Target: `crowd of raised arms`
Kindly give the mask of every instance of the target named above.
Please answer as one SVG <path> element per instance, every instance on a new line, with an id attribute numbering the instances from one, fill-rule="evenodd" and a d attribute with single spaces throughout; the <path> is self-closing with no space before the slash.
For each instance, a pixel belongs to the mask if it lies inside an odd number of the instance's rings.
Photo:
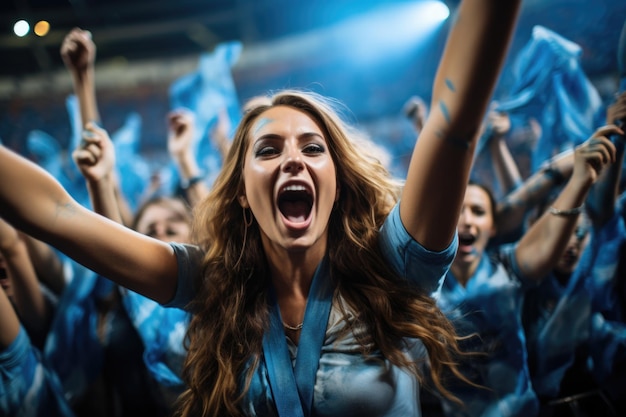
<path id="1" fill-rule="evenodd" d="M 96 46 L 87 28 L 74 28 L 59 48 L 77 99 L 82 138 L 70 155 L 83 178 L 90 204 L 80 204 L 54 175 L 18 152 L 0 145 L 0 415 L 21 417 L 232 416 L 546 417 L 626 416 L 626 182 L 623 174 L 626 112 L 626 91 L 604 105 L 601 122 L 591 126 L 589 137 L 548 157 L 526 176 L 521 171 L 509 138 L 523 130 L 529 141 L 537 141 L 548 129 L 527 113 L 521 125 L 513 108 L 491 101 L 518 21 L 521 0 L 462 0 L 433 80 L 430 104 L 415 96 L 404 107 L 417 137 L 405 177 L 399 178 L 365 145 L 370 140 L 343 119 L 335 101 L 309 91 L 287 90 L 249 99 L 233 134 L 222 119 L 211 133 L 223 164 L 210 183 L 195 154 L 196 116 L 191 109 L 175 108 L 167 115 L 167 150 L 181 185 L 173 193 L 158 192 L 158 184 L 145 184 L 144 200 L 129 202 L 116 167 L 116 149 L 97 108 L 95 74 Z M 491 160 L 491 181 L 473 169 L 478 156 Z"/>

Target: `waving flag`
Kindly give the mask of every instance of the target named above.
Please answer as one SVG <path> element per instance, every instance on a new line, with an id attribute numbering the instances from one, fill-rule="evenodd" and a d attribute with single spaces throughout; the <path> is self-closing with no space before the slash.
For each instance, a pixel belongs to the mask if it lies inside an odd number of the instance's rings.
<path id="1" fill-rule="evenodd" d="M 537 119 L 542 127 L 542 135 L 532 151 L 531 171 L 535 172 L 544 161 L 557 153 L 584 142 L 598 126 L 604 124 L 604 108 L 599 94 L 584 72 L 580 64 L 581 50 L 579 45 L 542 26 L 534 26 L 530 40 L 517 56 L 513 69 L 515 77 L 508 99 L 501 101 L 498 109 L 512 114 L 520 112 Z"/>
<path id="2" fill-rule="evenodd" d="M 221 166 L 221 156 L 215 145 L 210 141 L 211 129 L 215 126 L 220 112 L 225 111 L 228 115 L 231 126 L 236 126 L 240 120 L 241 114 L 240 106 L 231 70 L 241 54 L 242 46 L 240 42 L 234 41 L 218 45 L 212 53 L 201 55 L 197 71 L 181 77 L 173 82 L 169 89 L 170 99 L 170 105 L 172 109 L 187 108 L 195 114 L 196 122 L 196 153 L 198 162 L 201 168 L 204 169 L 209 183 L 213 180 Z"/>

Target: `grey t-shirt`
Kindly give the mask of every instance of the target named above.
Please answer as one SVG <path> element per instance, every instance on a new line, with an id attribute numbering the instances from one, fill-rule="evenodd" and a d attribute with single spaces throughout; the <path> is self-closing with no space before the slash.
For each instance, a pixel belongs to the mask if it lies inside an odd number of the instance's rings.
<path id="1" fill-rule="evenodd" d="M 361 325 L 353 325 L 356 315 L 337 293 L 333 301 L 315 381 L 313 401 L 313 416 L 377 416 L 417 417 L 421 416 L 418 380 L 409 372 L 395 366 L 375 352 L 369 357 L 363 357 L 358 335 L 369 331 Z M 435 291 L 441 283 L 453 260 L 458 243 L 456 237 L 447 248 L 440 252 L 429 251 L 413 240 L 401 223 L 397 205 L 390 214 L 381 230 L 380 243 L 383 254 L 398 273 L 420 286 L 428 293 Z M 176 296 L 167 305 L 181 307 L 187 305 L 194 293 L 193 283 L 200 272 L 201 250 L 189 245 L 172 244 L 178 258 L 179 280 Z M 259 367 L 255 371 L 250 388 L 242 405 L 245 414 L 251 416 L 277 416 L 265 362 L 261 359 Z M 416 362 L 426 364 L 427 352 L 420 340 L 407 340 L 406 355 Z M 296 358 L 297 346 L 287 338 L 288 346 L 293 362 Z"/>

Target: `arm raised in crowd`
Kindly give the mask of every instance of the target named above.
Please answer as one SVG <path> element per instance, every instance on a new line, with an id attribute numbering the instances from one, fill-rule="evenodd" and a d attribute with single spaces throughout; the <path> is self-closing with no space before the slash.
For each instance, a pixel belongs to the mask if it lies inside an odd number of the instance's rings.
<path id="1" fill-rule="evenodd" d="M 96 46 L 92 39 L 91 32 L 77 28 L 73 28 L 65 37 L 62 43 L 60 53 L 66 67 L 70 73 L 75 93 L 79 103 L 81 119 L 83 128 L 90 122 L 100 122 L 100 117 L 97 104 L 95 90 L 95 68 Z"/>
<path id="2" fill-rule="evenodd" d="M 102 138 L 102 133 L 98 126 L 101 122 L 96 96 L 95 71 L 96 46 L 93 40 L 91 32 L 78 28 L 73 28 L 66 36 L 61 46 L 60 53 L 64 63 L 71 76 L 75 95 L 79 104 L 81 123 L 83 130 L 83 139 L 72 154 L 74 160 L 85 177 L 94 208 L 98 213 L 100 209 L 105 209 L 107 217 L 114 215 L 111 219 L 129 224 L 132 220 L 132 214 L 129 206 L 120 189 L 115 170 L 115 159 L 113 145 L 109 137 Z M 97 147 L 101 149 L 110 165 L 106 175 L 99 175 L 101 164 L 96 167 L 89 168 L 98 152 Z M 115 202 L 108 200 L 111 195 L 115 198 Z M 89 141 L 97 135 L 101 139 Z M 112 203 L 116 205 L 117 209 L 111 208 Z"/>
<path id="3" fill-rule="evenodd" d="M 590 192 L 586 202 L 587 212 L 592 222 L 597 229 L 603 226 L 613 215 L 615 211 L 615 203 L 619 192 L 619 184 L 622 174 L 622 170 L 626 141 L 626 137 L 622 134 L 613 134 L 616 153 L 615 162 L 611 164 L 602 172 L 599 180 L 595 183 Z M 626 92 L 622 92 L 618 97 L 616 101 L 607 108 L 607 123 L 613 123 L 624 128 L 626 125 Z"/>
<path id="4" fill-rule="evenodd" d="M 184 109 L 178 109 L 173 111 L 167 116 L 168 126 L 168 137 L 167 141 L 168 151 L 178 170 L 178 173 L 189 204 L 193 207 L 208 194 L 209 190 L 205 183 L 204 178 L 196 160 L 196 156 L 193 150 L 195 126 L 195 119 L 194 115 L 191 111 Z"/>
<path id="5" fill-rule="evenodd" d="M 613 134 L 624 134 L 616 125 L 607 125 L 596 130 L 591 138 L 575 148 L 574 155 L 574 166 L 572 174 L 567 183 L 549 209 L 543 213 L 524 235 L 520 241 L 516 250 L 517 261 L 524 276 L 530 279 L 543 279 L 551 270 L 563 252 L 577 224 L 578 218 L 583 210 L 585 200 L 592 186 L 598 179 L 603 168 L 614 162 L 616 155 L 615 147 L 608 137 Z"/>
<path id="6" fill-rule="evenodd" d="M 500 73 L 514 29 L 521 1 L 477 0 L 468 0 L 461 3 L 435 77 L 430 112 L 417 141 L 409 167 L 400 205 L 401 219 L 407 231 L 426 248 L 433 250 L 441 250 L 448 246 L 453 239 L 464 194 L 473 160 L 475 146 L 481 123 Z"/>
<path id="7" fill-rule="evenodd" d="M 492 162 L 494 166 L 496 177 L 502 189 L 505 194 L 515 189 L 521 184 L 522 180 L 521 174 L 517 165 L 510 151 L 506 142 L 506 138 L 511 129 L 511 121 L 508 114 L 493 109 L 488 112 L 486 124 L 488 131 L 491 136 L 489 140 L 489 146 Z"/>
<path id="8" fill-rule="evenodd" d="M 121 285 L 162 303 L 169 301 L 174 296 L 177 280 L 177 266 L 174 252 L 170 245 L 143 235 L 89 210 L 73 199 L 57 180 L 39 166 L 0 144 L 0 177 L 4 178 L 0 183 L 0 215 L 17 228 L 59 249 L 76 261 Z"/>
<path id="9" fill-rule="evenodd" d="M 93 210 L 98 213 L 110 219 L 123 224 L 123 218 L 118 203 L 117 192 L 118 188 L 114 171 L 115 163 L 115 151 L 114 146 L 107 132 L 103 129 L 90 122 L 86 126 L 83 132 L 83 143 L 73 151 L 72 156 L 75 163 L 86 180 L 88 190 Z"/>
<path id="10" fill-rule="evenodd" d="M 527 214 L 535 207 L 542 202 L 558 187 L 562 187 L 572 174 L 574 163 L 574 149 L 572 148 L 558 154 L 545 163 L 541 169 L 529 177 L 519 186 L 506 195 L 497 203 L 496 212 L 498 236 L 505 236 L 523 227 Z"/>

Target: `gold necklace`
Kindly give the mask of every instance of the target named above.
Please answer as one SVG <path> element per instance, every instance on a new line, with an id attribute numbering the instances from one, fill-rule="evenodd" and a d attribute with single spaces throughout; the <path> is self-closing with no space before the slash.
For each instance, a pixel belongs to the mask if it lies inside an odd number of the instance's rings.
<path id="1" fill-rule="evenodd" d="M 292 331 L 297 331 L 301 330 L 303 326 L 303 322 L 302 322 L 295 326 L 290 326 L 284 322 L 282 323 L 285 328 Z"/>

